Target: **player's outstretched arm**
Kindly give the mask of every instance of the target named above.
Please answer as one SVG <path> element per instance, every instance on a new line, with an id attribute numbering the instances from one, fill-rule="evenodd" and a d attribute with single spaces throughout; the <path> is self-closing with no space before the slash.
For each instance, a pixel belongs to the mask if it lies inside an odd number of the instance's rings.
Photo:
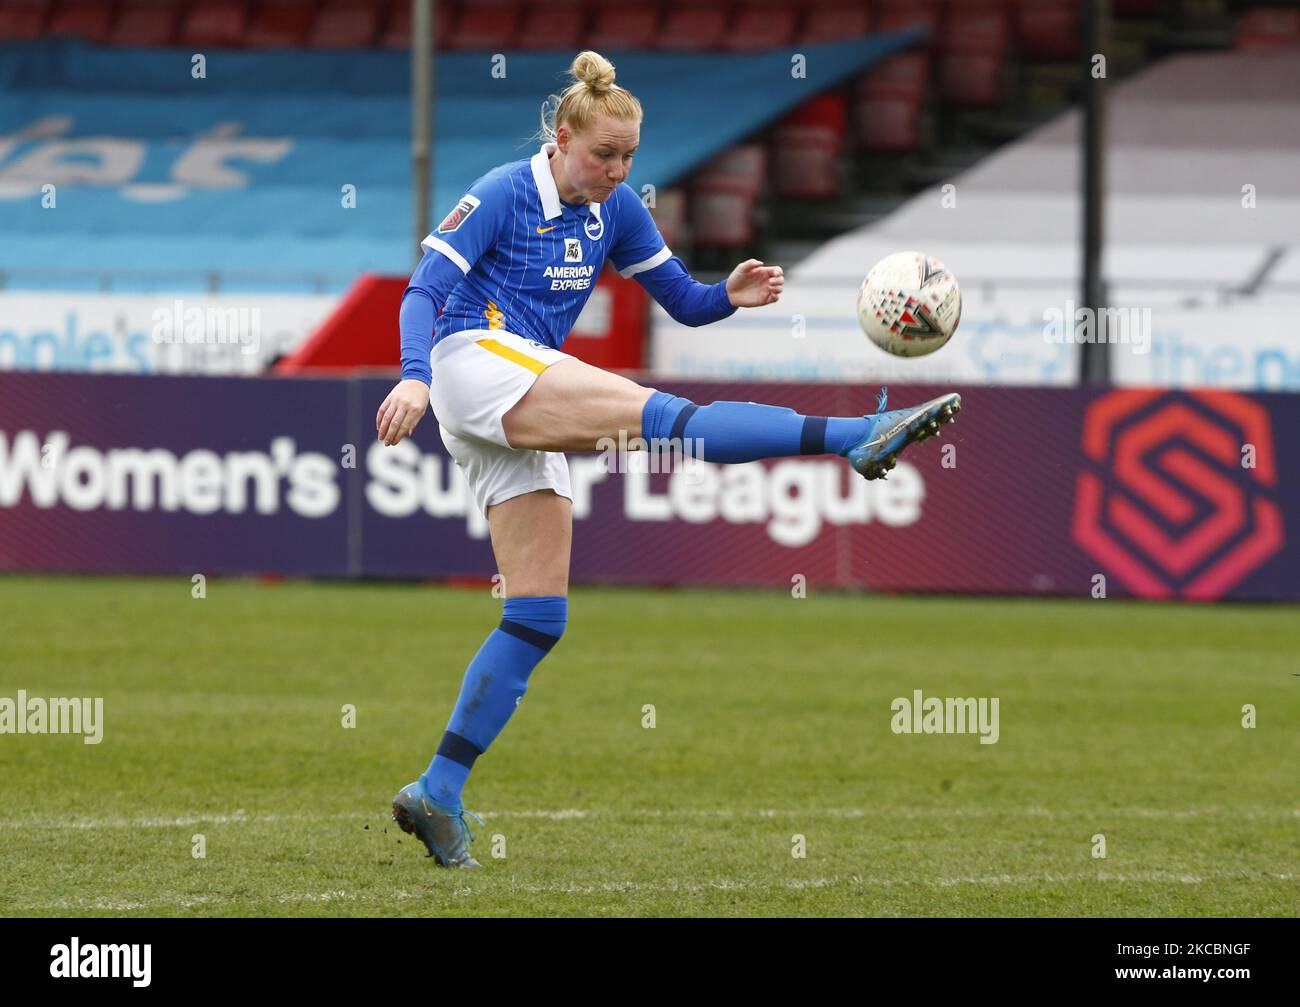
<path id="1" fill-rule="evenodd" d="M 730 303 L 737 307 L 758 307 L 776 302 L 783 291 L 784 276 L 780 266 L 766 266 L 761 260 L 748 259 L 736 266 L 727 280 L 726 289 Z"/>

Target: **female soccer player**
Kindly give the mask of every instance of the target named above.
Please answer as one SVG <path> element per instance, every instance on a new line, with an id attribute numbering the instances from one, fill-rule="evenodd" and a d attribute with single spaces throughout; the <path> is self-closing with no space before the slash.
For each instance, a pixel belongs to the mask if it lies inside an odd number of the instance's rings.
<path id="1" fill-rule="evenodd" d="M 867 479 L 883 477 L 904 447 L 933 433 L 961 408 L 958 395 L 948 394 L 913 409 L 884 412 L 884 395 L 875 416 L 812 417 L 773 405 L 726 401 L 700 405 L 586 364 L 559 350 L 607 259 L 639 283 L 680 323 L 698 326 L 777 301 L 783 289 L 783 269 L 751 259 L 739 264 L 724 282 L 700 285 L 667 248 L 646 207 L 625 181 L 638 145 L 642 110 L 637 98 L 616 84 L 613 64 L 588 50 L 572 61 L 573 84 L 543 108 L 541 150 L 530 158 L 497 167 L 478 179 L 423 244 L 426 251 L 404 295 L 400 311 L 402 378 L 377 410 L 378 438 L 391 447 L 409 435 L 431 404 L 446 448 L 463 471 L 477 506 L 487 517 L 493 551 L 506 590 L 503 618 L 471 661 L 446 731 L 427 771 L 393 798 L 393 815 L 405 832 L 416 834 L 441 867 L 475 867 L 461 793 L 474 762 L 499 735 L 527 689 L 529 675 L 562 636 L 566 625 L 572 518 L 566 451 L 594 451 L 602 438 L 688 441 L 694 457 L 727 464 L 792 455 L 841 454 Z"/>

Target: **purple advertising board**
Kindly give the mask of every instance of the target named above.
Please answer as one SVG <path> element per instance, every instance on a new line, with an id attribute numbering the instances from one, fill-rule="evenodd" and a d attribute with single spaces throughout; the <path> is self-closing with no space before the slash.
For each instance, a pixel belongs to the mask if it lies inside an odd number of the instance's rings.
<path id="1" fill-rule="evenodd" d="M 1300 396 L 1209 391 L 1057 389 L 962 387 L 965 409 L 942 438 L 910 449 L 886 481 L 865 482 L 836 457 L 800 457 L 736 465 L 697 464 L 691 471 L 610 471 L 597 455 L 570 454 L 575 523 L 572 572 L 575 583 L 686 584 L 831 587 L 891 591 L 1087 595 L 1104 576 L 1108 595 L 1203 599 L 1300 599 L 1300 464 L 1292 432 L 1300 428 Z M 386 379 L 187 378 L 0 373 L 0 570 L 401 578 L 489 577 L 495 570 L 484 519 L 473 511 L 461 473 L 447 455 L 431 415 L 404 444 L 388 448 L 375 441 L 374 414 L 393 383 Z M 722 399 L 775 403 L 813 414 L 851 415 L 873 409 L 875 388 L 840 385 L 673 382 L 662 387 L 701 403 Z M 892 387 L 890 399 L 901 406 L 949 389 Z"/>

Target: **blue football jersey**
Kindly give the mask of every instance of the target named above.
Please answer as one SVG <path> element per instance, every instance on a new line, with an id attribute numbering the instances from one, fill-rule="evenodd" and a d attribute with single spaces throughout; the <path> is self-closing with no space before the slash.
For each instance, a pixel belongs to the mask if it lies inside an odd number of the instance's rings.
<path id="1" fill-rule="evenodd" d="M 544 148 L 533 157 L 497 167 L 477 180 L 422 245 L 449 258 L 465 276 L 449 293 L 436 324 L 436 338 L 467 329 L 503 329 L 557 348 L 562 344 L 586 302 L 608 257 L 625 277 L 655 268 L 672 257 L 646 206 L 626 183 L 618 185 L 605 203 L 567 204 L 560 199 Z"/>

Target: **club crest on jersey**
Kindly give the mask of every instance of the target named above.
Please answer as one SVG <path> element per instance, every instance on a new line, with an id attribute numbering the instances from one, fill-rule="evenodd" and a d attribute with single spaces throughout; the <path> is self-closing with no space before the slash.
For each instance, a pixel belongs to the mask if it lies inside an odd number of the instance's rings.
<path id="1" fill-rule="evenodd" d="M 588 238 L 593 241 L 598 241 L 603 235 L 604 225 L 601 219 L 593 215 L 588 217 L 584 224 L 584 230 Z"/>
<path id="2" fill-rule="evenodd" d="M 448 233 L 456 231 L 467 218 L 480 204 L 480 199 L 466 193 L 458 203 L 456 207 L 447 215 L 438 227 L 438 233 Z"/>
<path id="3" fill-rule="evenodd" d="M 575 238 L 565 238 L 565 247 L 564 262 L 581 262 L 583 258 L 582 247 L 579 239 Z"/>

